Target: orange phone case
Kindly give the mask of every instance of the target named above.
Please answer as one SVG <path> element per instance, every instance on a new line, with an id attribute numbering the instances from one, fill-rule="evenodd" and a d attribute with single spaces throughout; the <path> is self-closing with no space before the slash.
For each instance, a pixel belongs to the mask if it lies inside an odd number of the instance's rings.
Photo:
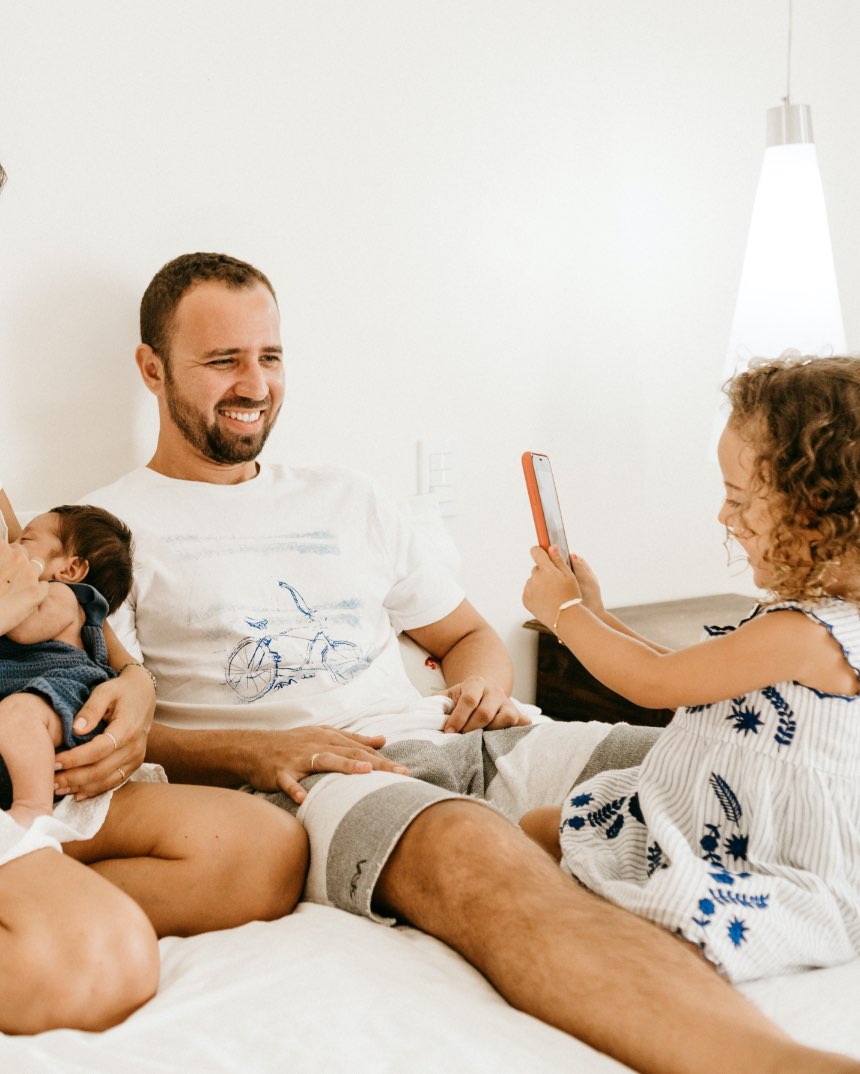
<path id="1" fill-rule="evenodd" d="M 522 464 L 539 545 L 547 551 L 552 543 L 557 544 L 565 558 L 570 555 L 550 463 L 546 455 L 527 451 L 522 454 Z M 544 467 L 551 487 L 553 503 L 549 504 L 550 517 L 555 517 L 556 539 L 553 543 L 547 524 L 547 512 L 535 468 L 534 459 L 541 460 L 540 464 Z M 544 496 L 549 491 L 545 484 Z"/>

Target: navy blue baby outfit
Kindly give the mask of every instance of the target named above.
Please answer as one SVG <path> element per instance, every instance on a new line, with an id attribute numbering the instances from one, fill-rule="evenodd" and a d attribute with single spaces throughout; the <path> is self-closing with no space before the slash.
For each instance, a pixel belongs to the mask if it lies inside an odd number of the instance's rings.
<path id="1" fill-rule="evenodd" d="M 108 605 L 103 596 L 92 586 L 80 583 L 69 583 L 85 613 L 81 634 L 85 652 L 67 643 L 53 640 L 23 645 L 17 643 L 4 636 L 0 637 L 0 699 L 17 692 L 30 692 L 41 696 L 61 718 L 63 726 L 63 743 L 57 749 L 57 753 L 90 740 L 106 726 L 103 720 L 93 731 L 81 736 L 73 731 L 72 723 L 95 687 L 116 675 L 109 665 L 102 626 L 108 613 Z M 5 764 L 0 757 L 0 809 L 7 809 L 12 802 L 11 783 Z"/>

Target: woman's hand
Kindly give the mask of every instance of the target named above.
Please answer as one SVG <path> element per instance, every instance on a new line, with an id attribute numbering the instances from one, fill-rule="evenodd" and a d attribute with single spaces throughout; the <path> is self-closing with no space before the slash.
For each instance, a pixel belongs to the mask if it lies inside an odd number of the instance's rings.
<path id="1" fill-rule="evenodd" d="M 531 550 L 531 555 L 535 565 L 525 586 L 522 599 L 525 606 L 538 620 L 551 629 L 555 626 L 561 604 L 583 596 L 576 576 L 555 545 L 548 552 L 536 545 Z"/>
<path id="2" fill-rule="evenodd" d="M 45 566 L 37 560 L 30 560 L 25 550 L 19 545 L 10 545 L 0 540 L 0 634 L 5 634 L 19 624 L 35 610 L 48 593 L 48 583 L 38 580 Z"/>
<path id="3" fill-rule="evenodd" d="M 107 729 L 89 742 L 57 755 L 55 777 L 55 794 L 72 794 L 80 801 L 119 786 L 144 762 L 147 738 L 155 710 L 155 693 L 150 675 L 139 665 L 130 665 L 122 674 L 97 686 L 77 715 L 72 728 L 79 734 L 87 734 L 103 719 L 108 723 Z"/>

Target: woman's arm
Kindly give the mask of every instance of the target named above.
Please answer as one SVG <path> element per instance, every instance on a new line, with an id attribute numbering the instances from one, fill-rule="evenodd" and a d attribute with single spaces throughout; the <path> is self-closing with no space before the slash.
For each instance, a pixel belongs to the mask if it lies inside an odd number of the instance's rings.
<path id="1" fill-rule="evenodd" d="M 48 593 L 48 583 L 39 581 L 42 565 L 31 562 L 25 551 L 19 546 L 11 546 L 0 539 L 0 634 L 5 634 L 19 624 L 35 610 Z"/>
<path id="2" fill-rule="evenodd" d="M 87 734 L 103 719 L 108 723 L 107 732 L 82 745 L 57 756 L 56 784 L 57 794 L 75 793 L 79 801 L 114 787 L 143 764 L 147 745 L 147 738 L 154 716 L 156 695 L 153 680 L 149 672 L 129 654 L 119 641 L 110 625 L 105 623 L 103 628 L 109 663 L 120 675 L 96 687 L 78 714 L 73 725 L 76 733 Z"/>
<path id="3" fill-rule="evenodd" d="M 52 640 L 62 641 L 82 649 L 81 630 L 84 619 L 84 614 L 75 594 L 66 584 L 59 582 L 49 583 L 44 598 L 33 612 L 12 629 L 7 631 L 7 637 L 18 644 L 25 645 Z"/>
<path id="4" fill-rule="evenodd" d="M 0 484 L 0 512 L 6 525 L 7 531 L 7 540 L 11 543 L 17 540 L 21 532 L 21 526 L 15 514 L 8 496 Z"/>

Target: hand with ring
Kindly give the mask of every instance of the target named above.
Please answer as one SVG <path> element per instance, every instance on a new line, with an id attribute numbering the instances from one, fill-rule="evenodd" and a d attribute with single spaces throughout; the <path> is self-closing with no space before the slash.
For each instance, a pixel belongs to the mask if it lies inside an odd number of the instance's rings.
<path id="1" fill-rule="evenodd" d="M 305 726 L 282 731 L 243 731 L 241 739 L 244 762 L 238 774 L 243 781 L 260 790 L 281 790 L 299 804 L 308 795 L 300 781 L 310 775 L 330 772 L 357 775 L 379 770 L 405 775 L 409 770 L 377 752 L 385 743 L 384 735 L 368 736 L 339 730 L 326 726 Z"/>
<path id="2" fill-rule="evenodd" d="M 77 733 L 84 734 L 96 727 L 103 718 L 107 723 L 107 728 L 88 742 L 57 755 L 55 765 L 55 794 L 75 794 L 76 800 L 82 800 L 117 787 L 118 774 L 122 774 L 122 782 L 136 771 L 144 759 L 148 734 L 155 708 L 155 694 L 151 680 L 145 669 L 136 666 L 96 687 L 78 714 L 73 725 Z"/>

